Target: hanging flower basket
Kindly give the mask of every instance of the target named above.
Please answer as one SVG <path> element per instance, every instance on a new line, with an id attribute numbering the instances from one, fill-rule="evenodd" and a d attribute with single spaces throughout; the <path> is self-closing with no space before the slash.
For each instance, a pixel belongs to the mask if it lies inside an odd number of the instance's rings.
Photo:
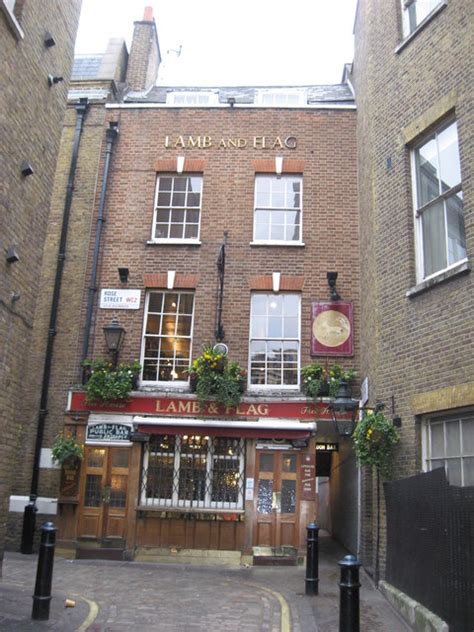
<path id="1" fill-rule="evenodd" d="M 382 412 L 375 412 L 367 415 L 359 422 L 353 436 L 356 455 L 359 464 L 363 466 L 375 466 L 383 477 L 387 478 L 391 475 L 395 445 L 399 442 L 400 436 L 392 421 L 386 418 Z"/>
<path id="2" fill-rule="evenodd" d="M 131 391 L 137 387 L 138 379 L 141 369 L 140 363 L 136 360 L 129 364 L 121 363 L 115 368 L 106 360 L 99 359 L 97 360 L 88 360 L 84 361 L 83 365 L 87 371 L 88 377 L 85 387 L 86 395 L 86 403 L 91 404 L 101 403 L 106 404 L 113 403 L 117 405 L 124 404 L 129 398 Z"/>
<path id="3" fill-rule="evenodd" d="M 247 374 L 236 362 L 229 362 L 227 356 L 215 351 L 208 345 L 204 350 L 202 355 L 195 359 L 189 371 L 191 392 L 196 392 L 198 400 L 203 403 L 210 401 L 216 401 L 226 407 L 236 407 L 240 402 L 242 393 L 245 391 Z"/>

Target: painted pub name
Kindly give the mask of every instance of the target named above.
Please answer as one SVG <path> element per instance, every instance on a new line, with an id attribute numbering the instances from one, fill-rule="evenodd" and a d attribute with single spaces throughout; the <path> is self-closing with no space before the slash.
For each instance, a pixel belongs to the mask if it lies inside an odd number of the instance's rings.
<path id="1" fill-rule="evenodd" d="M 214 402 L 208 402 L 203 405 L 196 400 L 181 400 L 177 399 L 167 400 L 156 400 L 156 412 L 167 414 L 187 414 L 191 415 L 202 414 L 210 415 L 217 414 L 251 416 L 268 416 L 269 412 L 268 404 L 240 404 L 236 407 L 227 407 L 223 408 L 218 404 Z"/>
<path id="2" fill-rule="evenodd" d="M 164 141 L 164 148 L 169 149 L 208 149 L 214 147 L 221 149 L 243 149 L 247 148 L 260 149 L 285 149 L 294 150 L 297 146 L 297 140 L 295 136 L 281 136 L 271 137 L 263 135 L 250 138 L 222 138 L 216 139 L 209 135 L 179 135 L 175 137 L 166 135 Z"/>

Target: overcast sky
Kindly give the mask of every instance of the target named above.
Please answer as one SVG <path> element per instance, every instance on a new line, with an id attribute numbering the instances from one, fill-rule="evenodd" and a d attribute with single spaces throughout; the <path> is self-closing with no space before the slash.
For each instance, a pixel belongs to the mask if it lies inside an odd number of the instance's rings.
<path id="1" fill-rule="evenodd" d="M 134 21 L 142 19 L 145 5 L 153 6 L 163 61 L 157 83 L 164 85 L 292 85 L 340 83 L 344 64 L 353 60 L 353 40 L 352 33 L 357 0 L 231 0 L 134 0 L 83 0 L 80 24 L 75 53 L 95 53 L 104 52 L 109 37 L 124 37 L 129 47 Z M 176 53 L 181 45 L 181 55 Z"/>

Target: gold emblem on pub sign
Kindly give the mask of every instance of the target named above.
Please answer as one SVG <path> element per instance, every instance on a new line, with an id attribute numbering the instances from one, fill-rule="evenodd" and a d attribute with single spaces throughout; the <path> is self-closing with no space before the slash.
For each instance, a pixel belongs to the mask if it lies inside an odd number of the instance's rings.
<path id="1" fill-rule="evenodd" d="M 328 310 L 320 313 L 315 319 L 313 323 L 313 332 L 314 336 L 318 342 L 328 347 L 338 347 L 347 341 L 351 332 L 351 327 L 349 319 L 345 315 L 338 311 L 332 310 Z"/>

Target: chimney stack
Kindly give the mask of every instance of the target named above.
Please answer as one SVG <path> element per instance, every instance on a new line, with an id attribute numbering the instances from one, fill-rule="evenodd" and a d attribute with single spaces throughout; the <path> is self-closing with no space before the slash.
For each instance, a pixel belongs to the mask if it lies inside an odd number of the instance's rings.
<path id="1" fill-rule="evenodd" d="M 153 8 L 148 6 L 144 10 L 143 20 L 134 22 L 134 31 L 128 63 L 126 79 L 130 90 L 135 91 L 146 91 L 155 85 L 157 79 L 159 66 L 161 62 L 161 57 L 156 27 L 153 15 Z"/>

